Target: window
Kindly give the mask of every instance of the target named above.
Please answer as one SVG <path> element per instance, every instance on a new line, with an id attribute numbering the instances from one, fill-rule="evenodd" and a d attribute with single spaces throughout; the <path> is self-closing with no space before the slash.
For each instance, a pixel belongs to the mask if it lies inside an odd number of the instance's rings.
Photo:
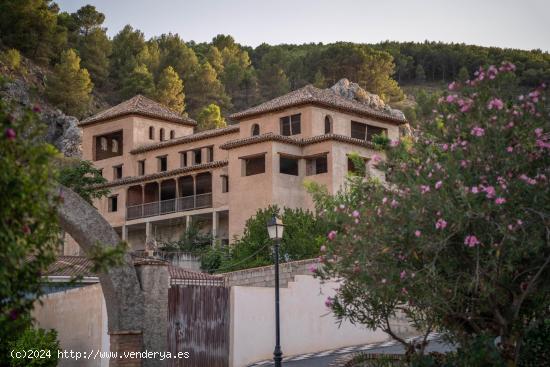
<path id="1" fill-rule="evenodd" d="M 155 138 L 155 130 L 153 126 L 150 126 L 149 129 L 149 138 L 150 140 L 154 140 Z"/>
<path id="2" fill-rule="evenodd" d="M 253 124 L 252 127 L 251 131 L 251 135 L 254 136 L 260 135 L 260 129 L 259 124 Z"/>
<path id="3" fill-rule="evenodd" d="M 365 140 L 366 138 L 367 129 L 367 125 L 359 122 L 353 121 L 351 121 L 351 137 L 356 139 Z"/>
<path id="4" fill-rule="evenodd" d="M 160 131 L 160 141 L 164 141 L 165 139 L 165 132 L 164 128 L 161 128 Z"/>
<path id="5" fill-rule="evenodd" d="M 141 176 L 145 174 L 145 160 L 142 160 L 138 161 L 138 175 Z"/>
<path id="6" fill-rule="evenodd" d="M 100 138 L 100 142 L 101 150 L 103 151 L 107 151 L 108 149 L 108 142 L 106 137 L 102 137 Z"/>
<path id="7" fill-rule="evenodd" d="M 244 163 L 244 170 L 245 176 L 249 176 L 259 174 L 265 173 L 265 155 L 254 157 L 243 159 Z"/>
<path id="8" fill-rule="evenodd" d="M 327 115 L 325 117 L 324 124 L 324 128 L 325 134 L 328 134 L 332 132 L 332 120 L 331 116 Z"/>
<path id="9" fill-rule="evenodd" d="M 301 114 L 296 114 L 291 116 L 287 116 L 280 119 L 281 134 L 285 136 L 295 135 L 301 133 Z"/>
<path id="10" fill-rule="evenodd" d="M 311 158 L 306 161 L 306 175 L 314 175 L 318 174 L 327 173 L 328 171 L 328 162 L 327 157 L 325 154 L 324 156 L 314 157 L 316 158 Z"/>
<path id="11" fill-rule="evenodd" d="M 202 154 L 201 149 L 197 149 L 193 151 L 194 164 L 201 164 L 202 160 Z"/>
<path id="12" fill-rule="evenodd" d="M 113 167 L 113 178 L 116 179 L 121 179 L 123 175 L 123 170 L 122 165 L 118 165 Z"/>
<path id="13" fill-rule="evenodd" d="M 116 212 L 118 209 L 118 197 L 116 196 L 112 196 L 108 198 L 108 211 L 111 212 Z"/>
<path id="14" fill-rule="evenodd" d="M 372 141 L 373 137 L 376 135 L 380 135 L 387 136 L 387 129 L 375 126 L 369 125 L 367 125 L 367 141 Z"/>
<path id="15" fill-rule="evenodd" d="M 182 167 L 186 167 L 188 166 L 187 153 L 188 152 L 180 152 L 180 166 Z"/>
<path id="16" fill-rule="evenodd" d="M 282 156 L 280 156 L 280 173 L 285 174 L 298 176 L 299 174 L 299 170 L 298 165 L 299 159 Z"/>
<path id="17" fill-rule="evenodd" d="M 226 193 L 229 192 L 229 183 L 228 176 L 226 175 L 221 175 L 221 180 L 222 186 L 221 191 L 222 189 L 222 193 Z"/>
<path id="18" fill-rule="evenodd" d="M 347 167 L 348 173 L 356 174 L 357 175 L 361 175 L 365 174 L 366 170 L 365 163 L 366 165 L 366 161 L 367 160 L 363 159 L 364 163 L 363 167 L 357 167 L 353 160 L 352 159 L 348 157 L 347 162 Z"/>
<path id="19" fill-rule="evenodd" d="M 109 158 L 122 155 L 123 147 L 123 132 L 124 131 L 120 130 L 93 137 L 93 158 L 95 161 Z"/>
<path id="20" fill-rule="evenodd" d="M 207 156 L 208 162 L 213 162 L 214 160 L 214 148 L 212 147 L 208 147 L 207 150 Z"/>
<path id="21" fill-rule="evenodd" d="M 175 137 L 175 132 L 176 131 L 172 130 L 170 132 L 170 139 L 174 139 Z"/>
<path id="22" fill-rule="evenodd" d="M 119 148 L 118 144 L 118 140 L 114 139 L 112 139 L 111 143 L 112 147 L 111 151 L 114 153 L 118 153 Z"/>
<path id="23" fill-rule="evenodd" d="M 159 172 L 163 172 L 167 171 L 167 156 L 159 156 L 161 157 L 157 157 L 158 161 L 158 168 Z"/>
<path id="24" fill-rule="evenodd" d="M 101 168 L 100 170 L 99 168 L 99 173 L 101 177 L 105 177 L 103 175 L 103 168 Z"/>

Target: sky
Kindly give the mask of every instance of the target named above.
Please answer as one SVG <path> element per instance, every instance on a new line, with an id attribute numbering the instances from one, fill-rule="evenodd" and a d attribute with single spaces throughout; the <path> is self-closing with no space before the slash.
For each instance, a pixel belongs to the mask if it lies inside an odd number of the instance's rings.
<path id="1" fill-rule="evenodd" d="M 540 49 L 550 52 L 550 0 L 331 0 L 96 0 L 55 0 L 63 11 L 74 12 L 83 5 L 91 4 L 106 15 L 105 25 L 111 37 L 128 24 L 142 31 L 147 38 L 170 32 L 177 33 L 186 41 L 209 42 L 216 34 L 231 34 L 240 44 L 254 47 L 264 42 L 271 44 L 292 43 L 296 44 L 307 43 L 346 41 L 362 43 L 376 43 L 384 40 L 421 42 L 425 40 L 450 42 L 524 49 Z"/>

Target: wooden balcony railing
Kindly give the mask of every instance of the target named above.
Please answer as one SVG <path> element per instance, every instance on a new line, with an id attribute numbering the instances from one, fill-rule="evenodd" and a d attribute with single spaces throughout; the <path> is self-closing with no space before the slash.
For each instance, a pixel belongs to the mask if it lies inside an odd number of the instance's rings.
<path id="1" fill-rule="evenodd" d="M 127 207 L 126 220 L 131 220 L 141 218 L 191 210 L 210 207 L 212 206 L 212 193 L 207 193 L 191 196 L 181 197 L 173 199 L 154 202 L 130 206 Z"/>

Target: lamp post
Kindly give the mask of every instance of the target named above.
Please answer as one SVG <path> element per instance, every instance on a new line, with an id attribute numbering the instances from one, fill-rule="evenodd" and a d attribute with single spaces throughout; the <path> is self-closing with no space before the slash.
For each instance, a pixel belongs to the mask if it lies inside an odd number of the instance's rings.
<path id="1" fill-rule="evenodd" d="M 280 345 L 280 326 L 279 303 L 279 250 L 280 242 L 283 236 L 284 225 L 281 219 L 274 215 L 268 222 L 267 226 L 270 239 L 274 242 L 275 273 L 275 312 L 276 336 L 274 354 L 274 363 L 275 367 L 281 367 L 282 361 L 282 353 Z"/>

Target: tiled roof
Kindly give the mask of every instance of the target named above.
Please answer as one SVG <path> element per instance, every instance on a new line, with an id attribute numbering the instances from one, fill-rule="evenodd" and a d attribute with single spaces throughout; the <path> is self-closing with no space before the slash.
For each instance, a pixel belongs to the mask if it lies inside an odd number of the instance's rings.
<path id="1" fill-rule="evenodd" d="M 92 271 L 93 267 L 93 261 L 86 257 L 82 256 L 59 256 L 54 263 L 50 265 L 48 269 L 43 275 L 44 276 L 93 277 L 98 276 Z M 170 265 L 168 265 L 169 275 L 172 280 L 203 280 L 218 281 L 223 280 L 223 278 L 205 273 L 197 272 Z M 159 264 L 166 264 L 166 261 L 151 258 L 134 257 L 134 265 Z"/>
<path id="2" fill-rule="evenodd" d="M 330 140 L 342 142 L 369 148 L 373 148 L 373 143 L 364 140 L 352 138 L 348 136 L 336 134 L 327 134 L 306 138 L 295 138 L 276 134 L 268 133 L 251 137 L 232 140 L 220 145 L 220 148 L 227 150 L 237 148 L 243 146 L 269 141 L 273 141 L 286 143 L 298 146 L 304 146 Z"/>
<path id="3" fill-rule="evenodd" d="M 269 112 L 281 110 L 289 107 L 309 104 L 313 104 L 368 116 L 376 118 L 397 124 L 403 124 L 407 122 L 405 119 L 372 108 L 362 103 L 342 97 L 329 89 L 320 89 L 310 85 L 308 85 L 302 88 L 243 111 L 232 114 L 229 118 L 237 120 Z"/>
<path id="4" fill-rule="evenodd" d="M 233 133 L 239 131 L 239 126 L 228 126 L 228 127 L 210 130 L 203 131 L 198 133 L 185 136 L 173 139 L 167 141 L 159 142 L 139 147 L 129 152 L 132 154 L 136 154 L 163 148 L 180 144 L 183 144 L 200 140 Z"/>
<path id="5" fill-rule="evenodd" d="M 167 171 L 150 174 L 141 176 L 137 176 L 125 177 L 121 179 L 110 181 L 104 184 L 96 185 L 92 186 L 92 188 L 98 189 L 118 186 L 162 178 L 168 177 L 184 173 L 220 167 L 226 166 L 228 163 L 227 159 L 222 161 L 217 161 L 185 167 Z"/>
<path id="6" fill-rule="evenodd" d="M 183 124 L 188 125 L 195 126 L 196 122 L 192 119 L 181 115 L 161 104 L 141 95 L 136 95 L 136 96 L 117 105 L 101 112 L 82 121 L 81 121 L 79 125 L 86 125 L 123 116 L 135 114 Z"/>

